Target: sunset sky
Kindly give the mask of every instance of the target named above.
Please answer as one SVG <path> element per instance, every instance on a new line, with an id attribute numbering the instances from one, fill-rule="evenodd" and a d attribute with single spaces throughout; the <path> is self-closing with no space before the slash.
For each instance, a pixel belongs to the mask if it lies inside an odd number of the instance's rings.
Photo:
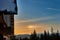
<path id="1" fill-rule="evenodd" d="M 15 15 L 15 25 L 14 29 L 16 29 L 14 31 L 16 35 L 21 34 L 31 34 L 33 31 L 35 29 L 37 33 L 43 33 L 44 31 L 45 30 L 51 32 L 51 27 L 53 27 L 55 33 L 57 29 L 60 31 L 60 0 L 17 0 L 18 10 L 18 15 Z"/>

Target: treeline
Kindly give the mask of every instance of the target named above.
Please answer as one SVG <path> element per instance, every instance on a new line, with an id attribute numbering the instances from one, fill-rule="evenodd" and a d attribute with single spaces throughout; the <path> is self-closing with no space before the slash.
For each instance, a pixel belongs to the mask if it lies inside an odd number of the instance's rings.
<path id="1" fill-rule="evenodd" d="M 40 36 L 37 36 L 36 31 L 34 31 L 30 36 L 30 38 L 24 37 L 26 38 L 21 38 L 20 36 L 20 40 L 60 40 L 60 37 L 59 32 L 55 33 L 51 33 L 51 35 L 48 31 L 48 34 L 45 30 L 44 33 L 45 34 L 40 34 Z M 17 40 L 18 40 L 18 39 L 17 38 Z"/>
<path id="2" fill-rule="evenodd" d="M 20 40 L 60 40 L 60 37 L 59 32 L 55 33 L 49 34 L 49 31 L 48 34 L 45 30 L 44 33 L 45 34 L 42 34 L 39 36 L 38 37 L 35 30 L 30 36 L 30 38 L 26 38 L 28 37 L 22 39 L 20 36 Z M 17 40 L 18 40 L 18 39 L 17 38 Z"/>

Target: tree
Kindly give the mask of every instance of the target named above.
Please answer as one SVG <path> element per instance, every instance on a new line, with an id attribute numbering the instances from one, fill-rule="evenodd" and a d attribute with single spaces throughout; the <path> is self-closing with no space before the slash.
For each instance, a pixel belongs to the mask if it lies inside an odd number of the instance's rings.
<path id="1" fill-rule="evenodd" d="M 35 29 L 34 32 L 31 34 L 30 39 L 31 40 L 37 40 L 37 37 L 38 39 Z"/>

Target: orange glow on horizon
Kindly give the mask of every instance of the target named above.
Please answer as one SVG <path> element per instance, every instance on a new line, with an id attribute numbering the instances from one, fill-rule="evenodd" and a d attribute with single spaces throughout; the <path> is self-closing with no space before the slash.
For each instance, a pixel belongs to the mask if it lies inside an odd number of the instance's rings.
<path id="1" fill-rule="evenodd" d="M 50 32 L 51 30 L 51 26 L 54 26 L 54 30 L 57 31 L 55 30 L 60 29 L 56 26 L 60 26 L 60 25 L 47 24 L 41 24 L 43 23 L 39 24 L 29 23 L 30 22 L 26 23 L 21 23 L 17 21 L 15 21 L 14 32 L 15 35 L 22 34 L 29 34 L 33 33 L 33 32 L 35 29 L 37 33 L 43 33 L 44 31 L 45 30 Z"/>
<path id="2" fill-rule="evenodd" d="M 45 28 L 43 27 L 44 25 L 38 26 L 38 27 L 35 27 L 35 25 L 30 25 L 25 28 L 21 26 L 21 27 L 20 26 L 17 28 L 17 26 L 15 26 L 15 33 L 17 36 L 18 34 L 31 34 L 34 31 L 34 29 L 36 30 L 37 33 L 43 33 L 45 29 L 46 31 L 47 27 L 45 27 Z M 22 28 L 21 28 L 22 27 Z"/>

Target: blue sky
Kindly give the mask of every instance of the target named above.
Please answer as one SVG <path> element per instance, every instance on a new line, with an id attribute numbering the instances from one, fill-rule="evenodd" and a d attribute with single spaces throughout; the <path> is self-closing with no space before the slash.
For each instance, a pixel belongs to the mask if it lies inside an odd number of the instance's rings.
<path id="1" fill-rule="evenodd" d="M 45 17 L 54 17 L 54 19 L 48 21 L 53 21 L 57 22 L 55 21 L 60 22 L 59 19 L 60 21 L 60 1 L 59 0 L 55 1 L 57 0 L 18 0 L 18 9 L 19 7 L 18 14 L 20 16 L 17 16 L 17 19 L 21 20 L 25 20 L 38 18 Z"/>
<path id="2" fill-rule="evenodd" d="M 55 24 L 59 27 L 58 28 L 60 27 L 58 26 L 60 23 L 60 0 L 17 0 L 18 10 L 18 15 L 15 16 L 15 20 L 17 21 L 18 19 L 19 23 L 16 24 L 20 24 L 22 25 L 18 25 L 21 26 L 23 25 L 21 24 L 25 25 L 31 25 L 35 24 L 33 25 L 38 24 L 47 24 L 47 25 L 51 24 L 51 25 Z M 17 27 L 19 28 L 21 27 Z M 26 26 L 24 26 L 24 27 L 25 27 Z"/>

